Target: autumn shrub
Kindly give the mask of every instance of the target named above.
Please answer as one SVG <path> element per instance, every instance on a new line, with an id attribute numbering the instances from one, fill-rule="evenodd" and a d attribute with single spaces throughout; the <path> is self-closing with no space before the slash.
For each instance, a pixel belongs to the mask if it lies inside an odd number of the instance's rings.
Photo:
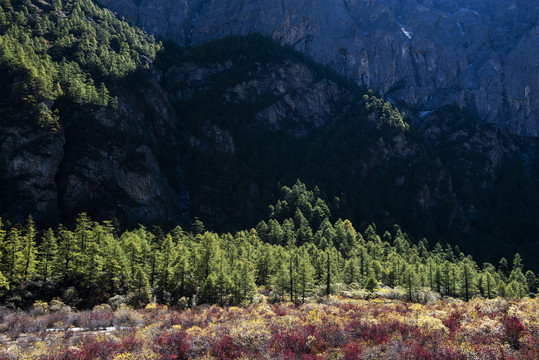
<path id="1" fill-rule="evenodd" d="M 30 322 L 28 318 L 24 317 L 24 315 L 20 313 L 13 313 L 5 319 L 7 325 L 7 329 L 8 335 L 11 339 L 17 339 L 21 334 L 25 332 L 29 326 L 29 322 Z"/>
<path id="2" fill-rule="evenodd" d="M 432 303 L 439 300 L 440 298 L 440 294 L 428 288 L 421 288 L 420 290 L 416 292 L 414 298 L 419 302 L 423 304 Z"/>
<path id="3" fill-rule="evenodd" d="M 68 313 L 72 311 L 71 307 L 65 304 L 59 299 L 53 299 L 49 304 L 48 310 L 53 313 L 58 312 L 64 313 Z"/>
<path id="4" fill-rule="evenodd" d="M 406 291 L 400 288 L 396 287 L 397 288 L 391 288 L 387 287 L 385 288 L 380 289 L 374 293 L 376 294 L 374 295 L 384 298 L 394 300 L 399 300 L 406 299 L 407 297 Z M 365 299 L 368 296 L 364 296 Z"/>
<path id="5" fill-rule="evenodd" d="M 171 333 L 163 333 L 157 338 L 155 342 L 158 348 L 158 351 L 161 356 L 163 360 L 166 359 L 172 359 L 185 360 L 189 358 L 190 340 L 189 336 L 185 332 L 181 331 L 175 331 Z"/>
<path id="6" fill-rule="evenodd" d="M 451 313 L 448 317 L 442 320 L 443 325 L 445 325 L 449 330 L 451 335 L 454 335 L 455 333 L 461 326 L 462 311 L 456 310 Z"/>
<path id="7" fill-rule="evenodd" d="M 97 311 L 93 311 L 91 312 L 87 312 L 83 315 L 86 315 L 80 319 L 80 325 L 85 329 L 95 330 L 108 327 L 112 324 L 113 314 L 109 312 Z"/>
<path id="8" fill-rule="evenodd" d="M 533 300 L 510 301 L 508 305 L 490 300 L 475 299 L 470 302 L 447 302 L 442 300 L 426 304 L 410 303 L 382 298 L 371 300 L 341 299 L 332 295 L 328 304 L 309 303 L 298 306 L 292 303 L 268 304 L 254 304 L 246 308 L 235 307 L 203 306 L 181 311 L 150 305 L 145 311 L 122 307 L 113 312 L 111 307 L 97 307 L 90 311 L 65 313 L 57 312 L 36 316 L 20 312 L 11 312 L 4 317 L 6 329 L 10 326 L 15 333 L 12 341 L 5 335 L 6 342 L 0 344 L 0 358 L 52 360 L 63 359 L 96 359 L 125 360 L 148 359 L 301 359 L 306 360 L 339 359 L 422 360 L 433 359 L 453 360 L 484 359 L 538 359 L 539 347 L 539 303 Z M 71 328 L 77 324 L 90 331 L 103 327 L 108 320 L 117 326 L 115 331 L 98 333 Z M 37 331 L 53 321 L 67 331 Z"/>
<path id="9" fill-rule="evenodd" d="M 230 360 L 235 359 L 241 356 L 242 352 L 240 347 L 235 344 L 230 336 L 226 335 L 221 338 L 211 349 L 211 354 L 215 357 L 220 360 Z"/>
<path id="10" fill-rule="evenodd" d="M 137 336 L 137 330 L 133 329 L 125 333 L 121 341 L 121 345 L 124 350 L 128 352 L 135 351 L 141 348 L 145 345 L 144 344 L 143 340 L 138 337 Z"/>
<path id="11" fill-rule="evenodd" d="M 113 323 L 116 328 L 127 327 L 133 327 L 142 325 L 144 320 L 142 315 L 138 312 L 132 308 L 128 306 L 123 306 L 114 312 Z"/>
<path id="12" fill-rule="evenodd" d="M 519 319 L 515 316 L 505 315 L 501 320 L 502 324 L 504 328 L 504 340 L 512 346 L 513 348 L 518 349 L 520 346 L 520 337 L 525 333 L 526 329 Z"/>
<path id="13" fill-rule="evenodd" d="M 375 324 L 366 328 L 362 334 L 362 338 L 366 341 L 371 342 L 375 344 L 381 344 L 387 342 L 390 338 L 390 334 L 387 327 L 382 324 Z"/>
<path id="14" fill-rule="evenodd" d="M 119 353 L 123 350 L 122 346 L 118 343 L 107 339 L 103 339 L 99 340 L 95 338 L 92 338 L 83 345 L 80 350 L 78 357 L 81 360 L 108 359 L 112 357 L 112 355 Z"/>
<path id="15" fill-rule="evenodd" d="M 347 344 L 346 344 L 343 350 L 344 356 L 344 360 L 361 360 L 362 358 L 363 351 L 363 347 L 362 343 L 356 342 L 351 342 Z"/>
<path id="16" fill-rule="evenodd" d="M 43 315 L 48 313 L 49 311 L 49 307 L 48 303 L 43 301 L 38 300 L 34 302 L 34 303 L 29 311 L 29 314 L 35 316 Z"/>
<path id="17" fill-rule="evenodd" d="M 108 305 L 110 305 L 114 311 L 121 307 L 127 305 L 128 300 L 125 296 L 121 295 L 115 295 L 108 300 Z"/>
<path id="18" fill-rule="evenodd" d="M 54 313 L 50 313 L 46 316 L 47 328 L 64 329 L 69 327 L 72 322 L 73 316 L 70 314 L 65 313 L 61 312 L 56 312 Z"/>

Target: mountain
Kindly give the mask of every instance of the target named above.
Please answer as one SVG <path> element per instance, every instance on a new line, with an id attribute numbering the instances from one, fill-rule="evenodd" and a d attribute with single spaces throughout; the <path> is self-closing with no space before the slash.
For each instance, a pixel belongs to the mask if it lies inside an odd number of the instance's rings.
<path id="1" fill-rule="evenodd" d="M 177 175 L 175 170 L 165 173 L 158 154 L 177 148 L 177 118 L 162 89 L 154 78 L 140 84 L 134 70 L 148 68 L 160 46 L 144 33 L 115 18 L 109 11 L 98 7 L 91 1 L 45 2 L 36 1 L 26 2 L 5 0 L 0 3 L 0 71 L 2 82 L 0 89 L 0 205 L 2 217 L 21 222 L 31 213 L 40 223 L 53 224 L 62 218 L 72 218 L 80 211 L 88 211 L 103 218 L 117 217 L 127 223 L 140 221 L 172 223 L 180 221 L 185 214 L 186 194 L 181 181 L 170 183 Z"/>
<path id="2" fill-rule="evenodd" d="M 186 51 L 170 43 L 163 45 L 88 0 L 45 3 L 2 0 L 0 18 L 0 71 L 4 80 L 0 88 L 0 216 L 21 223 L 29 213 L 43 226 L 70 222 L 82 211 L 99 220 L 117 218 L 123 226 L 149 225 L 186 226 L 197 216 L 212 230 L 231 231 L 253 227 L 268 214 L 267 204 L 276 203 L 281 185 L 292 185 L 299 179 L 329 199 L 335 218 L 349 219 L 363 229 L 374 220 L 382 231 L 398 223 L 418 240 L 427 235 L 430 241 L 450 242 L 473 254 L 480 261 L 512 256 L 518 250 L 532 269 L 536 270 L 539 205 L 537 139 L 512 135 L 492 124 L 475 121 L 473 114 L 451 104 L 436 109 L 411 126 L 413 115 L 403 115 L 387 101 L 290 47 L 284 47 L 262 35 L 235 36 L 213 41 Z"/>
<path id="3" fill-rule="evenodd" d="M 320 63 L 329 65 L 342 75 L 376 91 L 408 111 L 420 123 L 428 113 L 445 105 L 455 105 L 472 113 L 481 120 L 493 123 L 514 134 L 539 136 L 539 128 L 539 41 L 539 6 L 537 2 L 526 0 L 378 0 L 365 1 L 353 0 L 317 0 L 311 1 L 289 0 L 274 1 L 252 0 L 193 0 L 185 1 L 163 0 L 98 0 L 101 4 L 115 11 L 130 22 L 187 48 L 231 35 L 263 34 L 304 53 Z"/>

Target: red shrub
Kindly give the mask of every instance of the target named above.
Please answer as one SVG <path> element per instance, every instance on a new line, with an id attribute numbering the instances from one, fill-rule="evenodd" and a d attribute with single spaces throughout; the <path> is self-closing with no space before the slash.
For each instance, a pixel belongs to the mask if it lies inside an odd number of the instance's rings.
<path id="1" fill-rule="evenodd" d="M 513 348 L 518 349 L 520 346 L 519 338 L 525 333 L 526 329 L 517 317 L 513 316 L 504 316 L 501 320 L 502 324 L 504 327 L 504 340 L 508 342 Z"/>
<path id="2" fill-rule="evenodd" d="M 278 353 L 289 354 L 296 354 L 296 355 L 309 353 L 305 338 L 305 336 L 296 332 L 290 331 L 279 331 L 273 335 L 271 342 L 273 350 Z"/>
<path id="3" fill-rule="evenodd" d="M 287 309 L 279 305 L 274 305 L 273 310 L 275 314 L 275 316 L 283 316 L 287 315 Z"/>
<path id="4" fill-rule="evenodd" d="M 381 344 L 389 341 L 390 336 L 387 328 L 382 324 L 377 324 L 367 328 L 362 335 L 363 339 L 367 341 L 371 341 L 375 344 Z"/>
<path id="5" fill-rule="evenodd" d="M 231 360 L 236 358 L 241 355 L 241 351 L 240 347 L 235 344 L 230 336 L 226 335 L 219 342 L 212 347 L 211 351 L 212 355 L 216 357 L 220 360 Z"/>
<path id="6" fill-rule="evenodd" d="M 432 352 L 421 345 L 417 345 L 412 351 L 413 359 L 420 360 L 431 360 L 438 359 Z"/>
<path id="7" fill-rule="evenodd" d="M 363 348 L 361 344 L 356 342 L 352 342 L 347 344 L 344 348 L 344 359 L 347 360 L 361 360 L 362 358 Z"/>
<path id="8" fill-rule="evenodd" d="M 81 326 L 85 328 L 94 330 L 107 327 L 112 325 L 112 321 L 113 315 L 112 313 L 102 312 L 92 312 L 81 318 Z"/>
<path id="9" fill-rule="evenodd" d="M 73 349 L 67 349 L 57 356 L 48 358 L 47 360 L 81 360 L 80 351 Z"/>
<path id="10" fill-rule="evenodd" d="M 107 340 L 101 341 L 91 341 L 83 346 L 78 354 L 73 358 L 82 360 L 103 359 L 107 359 L 112 358 L 112 356 L 119 353 L 123 351 L 123 349 L 121 345 L 115 342 Z"/>
<path id="11" fill-rule="evenodd" d="M 143 344 L 142 340 L 136 338 L 136 330 L 132 330 L 124 337 L 121 343 L 122 346 L 127 352 L 134 351 L 141 348 Z"/>
<path id="12" fill-rule="evenodd" d="M 456 331 L 461 327 L 461 323 L 462 313 L 461 311 L 455 310 L 445 319 L 442 320 L 442 322 L 450 331 L 450 336 L 453 337 Z"/>
<path id="13" fill-rule="evenodd" d="M 176 359 L 185 360 L 189 358 L 190 340 L 189 336 L 183 332 L 174 332 L 172 333 L 166 333 L 162 334 L 156 339 L 156 343 L 159 348 L 159 352 L 162 356 L 162 359 Z"/>

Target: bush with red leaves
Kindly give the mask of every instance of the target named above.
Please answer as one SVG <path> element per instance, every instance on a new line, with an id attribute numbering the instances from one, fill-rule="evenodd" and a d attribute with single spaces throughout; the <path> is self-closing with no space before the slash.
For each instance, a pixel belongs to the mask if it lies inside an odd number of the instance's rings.
<path id="1" fill-rule="evenodd" d="M 175 332 L 171 333 L 166 333 L 162 334 L 156 339 L 156 343 L 158 347 L 163 360 L 166 359 L 171 359 L 186 360 L 189 358 L 190 340 L 189 336 L 183 332 Z"/>
<path id="2" fill-rule="evenodd" d="M 362 360 L 363 348 L 361 344 L 356 342 L 352 342 L 347 344 L 344 348 L 344 360 Z"/>
<path id="3" fill-rule="evenodd" d="M 504 340 L 511 345 L 514 349 L 518 349 L 520 346 L 520 342 L 519 338 L 525 333 L 526 329 L 517 317 L 513 316 L 509 316 L 505 315 L 501 320 L 502 324 L 504 328 Z"/>
<path id="4" fill-rule="evenodd" d="M 226 335 L 220 339 L 218 343 L 213 346 L 211 350 L 211 354 L 220 360 L 231 360 L 241 356 L 242 354 L 241 348 L 235 344 L 230 336 Z"/>
<path id="5" fill-rule="evenodd" d="M 448 328 L 450 332 L 450 335 L 452 338 L 461 326 L 462 312 L 460 311 L 453 311 L 448 317 L 442 320 L 442 323 Z"/>

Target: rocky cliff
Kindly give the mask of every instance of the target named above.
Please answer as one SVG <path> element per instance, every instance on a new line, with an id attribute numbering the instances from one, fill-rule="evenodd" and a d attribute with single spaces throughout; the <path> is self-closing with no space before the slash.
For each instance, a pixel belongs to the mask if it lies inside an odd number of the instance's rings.
<path id="1" fill-rule="evenodd" d="M 420 121 L 431 111 L 448 104 L 472 111 L 480 119 L 500 125 L 504 129 L 516 134 L 539 136 L 539 3 L 526 0 L 343 0 L 284 0 L 278 1 L 244 0 L 98 0 L 101 4 L 115 11 L 132 23 L 143 27 L 152 33 L 171 39 L 184 48 L 199 45 L 208 41 L 234 34 L 260 33 L 290 45 L 321 63 L 330 65 L 340 73 L 355 80 L 359 84 L 371 88 L 404 107 Z"/>
<path id="2" fill-rule="evenodd" d="M 54 224 L 60 220 L 70 222 L 79 212 L 87 212 L 97 219 L 119 219 L 124 225 L 133 226 L 138 223 L 173 224 L 186 220 L 188 205 L 188 196 L 178 167 L 183 158 L 178 149 L 178 119 L 167 99 L 167 95 L 153 77 L 147 77 L 139 86 L 117 85 L 114 91 L 119 94 L 117 109 L 79 104 L 63 99 L 49 104 L 59 113 L 61 128 L 54 131 L 41 127 L 33 121 L 31 112 L 8 113 L 1 105 L 0 110 L 4 114 L 0 128 L 0 167 L 1 171 L 0 184 L 2 217 L 21 223 L 30 213 L 42 224 Z M 171 151 L 176 152 L 175 164 L 171 167 L 164 154 Z"/>

